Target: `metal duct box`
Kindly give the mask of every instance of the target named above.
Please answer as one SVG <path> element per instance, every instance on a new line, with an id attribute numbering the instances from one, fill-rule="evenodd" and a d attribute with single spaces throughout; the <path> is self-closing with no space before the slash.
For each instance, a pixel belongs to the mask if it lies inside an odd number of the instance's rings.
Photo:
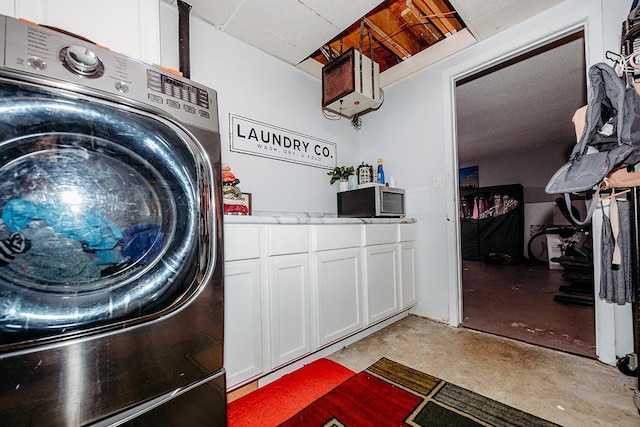
<path id="1" fill-rule="evenodd" d="M 334 60 L 325 65 L 322 69 L 322 85 L 323 95 L 322 104 L 324 109 L 332 111 L 345 117 L 351 117 L 366 110 L 378 108 L 381 104 L 379 80 L 379 65 L 366 56 L 352 48 Z"/>

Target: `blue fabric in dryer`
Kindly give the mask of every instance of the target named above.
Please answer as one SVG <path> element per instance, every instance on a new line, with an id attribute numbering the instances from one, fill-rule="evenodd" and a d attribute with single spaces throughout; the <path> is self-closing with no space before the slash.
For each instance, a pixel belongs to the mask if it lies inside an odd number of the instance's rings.
<path id="1" fill-rule="evenodd" d="M 14 199 L 7 202 L 2 211 L 2 219 L 10 230 L 17 232 L 28 226 L 31 222 L 40 220 L 44 221 L 58 233 L 64 236 L 84 243 L 89 248 L 99 250 L 107 250 L 115 248 L 123 235 L 122 230 L 110 221 L 91 211 L 83 212 L 69 212 L 69 208 L 59 203 L 41 203 L 20 199 Z"/>
<path id="2" fill-rule="evenodd" d="M 123 230 L 123 237 L 121 243 L 122 246 L 121 253 L 126 257 L 133 262 L 139 261 L 145 263 L 155 256 L 162 246 L 164 239 L 164 234 L 159 226 L 154 224 L 145 224 Z"/>

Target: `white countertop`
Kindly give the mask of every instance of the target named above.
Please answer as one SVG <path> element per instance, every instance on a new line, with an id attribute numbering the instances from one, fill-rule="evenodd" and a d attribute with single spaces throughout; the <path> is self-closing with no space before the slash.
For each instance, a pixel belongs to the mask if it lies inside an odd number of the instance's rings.
<path id="1" fill-rule="evenodd" d="M 417 219 L 411 218 L 340 218 L 330 214 L 284 213 L 265 213 L 257 215 L 223 215 L 225 224 L 311 224 L 315 225 L 320 224 L 388 224 L 415 223 Z"/>

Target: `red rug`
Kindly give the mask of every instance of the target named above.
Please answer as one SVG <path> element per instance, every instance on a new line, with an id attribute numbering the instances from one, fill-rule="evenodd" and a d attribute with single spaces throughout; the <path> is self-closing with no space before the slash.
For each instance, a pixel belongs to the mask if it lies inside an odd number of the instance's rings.
<path id="1" fill-rule="evenodd" d="M 255 391 L 228 404 L 228 427 L 254 426 L 269 427 L 277 426 L 320 397 L 326 394 L 340 384 L 354 375 L 354 372 L 345 367 L 327 359 L 319 359 Z"/>
<path id="2" fill-rule="evenodd" d="M 385 358 L 384 357 L 364 371 L 352 377 L 284 422 L 280 427 L 389 427 L 412 426 L 437 427 L 486 427 L 490 426 L 503 427 L 558 427 L 558 425 L 442 380 Z"/>
<path id="3" fill-rule="evenodd" d="M 372 375 L 365 371 L 354 376 L 337 388 L 288 420 L 281 426 L 303 426 L 307 427 L 338 426 L 376 427 L 389 426 L 405 426 L 405 419 L 423 400 L 423 399 Z"/>

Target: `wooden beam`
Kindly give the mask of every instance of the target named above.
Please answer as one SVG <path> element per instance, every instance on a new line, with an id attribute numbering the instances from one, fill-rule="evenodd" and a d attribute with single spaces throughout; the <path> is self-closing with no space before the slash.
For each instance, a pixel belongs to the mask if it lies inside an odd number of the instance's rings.
<path id="1" fill-rule="evenodd" d="M 410 25 L 402 18 L 401 13 L 405 8 L 404 4 L 406 0 L 388 0 L 385 4 L 386 6 L 384 10 L 378 11 L 371 15 L 372 20 L 388 34 L 392 36 L 395 42 L 397 42 L 413 55 L 419 53 L 424 47 L 424 43 L 415 31 L 411 31 Z"/>
<path id="2" fill-rule="evenodd" d="M 423 0 L 428 4 L 426 5 L 431 5 L 432 10 L 440 15 L 439 19 L 444 22 L 448 29 L 449 27 L 452 34 L 453 33 L 462 30 L 464 26 L 460 17 L 458 13 L 452 8 L 450 8 L 450 5 L 443 0 Z"/>
<path id="3" fill-rule="evenodd" d="M 424 39 L 427 45 L 435 44 L 442 37 L 439 32 L 435 32 L 431 27 L 432 24 L 413 6 L 402 11 L 401 16 L 407 23 L 410 30 L 423 39 Z"/>
<path id="4" fill-rule="evenodd" d="M 417 8 L 413 3 L 406 8 L 410 11 L 410 14 L 408 13 L 403 16 L 404 19 L 410 19 L 414 21 L 420 22 L 427 32 L 430 37 L 425 36 L 425 39 L 430 41 L 430 44 L 433 44 L 440 40 L 444 38 L 444 34 L 439 28 L 435 26 L 434 22 L 425 16 L 422 11 Z"/>
<path id="5" fill-rule="evenodd" d="M 420 9 L 428 18 L 432 20 L 435 26 L 446 36 L 456 32 L 461 28 L 454 14 L 451 14 L 452 11 L 447 8 L 443 2 L 436 0 L 407 0 L 407 4 L 412 3 Z"/>
<path id="6" fill-rule="evenodd" d="M 394 37 L 399 36 L 399 34 L 388 34 L 371 19 L 369 18 L 364 18 L 364 22 L 371 32 L 375 34 L 378 42 L 384 45 L 393 52 L 399 57 L 404 60 L 412 56 L 412 53 L 406 49 L 399 43 L 394 40 Z M 404 41 L 414 42 L 404 35 L 402 38 L 407 39 Z M 417 53 L 419 50 L 419 45 L 416 51 Z"/>

